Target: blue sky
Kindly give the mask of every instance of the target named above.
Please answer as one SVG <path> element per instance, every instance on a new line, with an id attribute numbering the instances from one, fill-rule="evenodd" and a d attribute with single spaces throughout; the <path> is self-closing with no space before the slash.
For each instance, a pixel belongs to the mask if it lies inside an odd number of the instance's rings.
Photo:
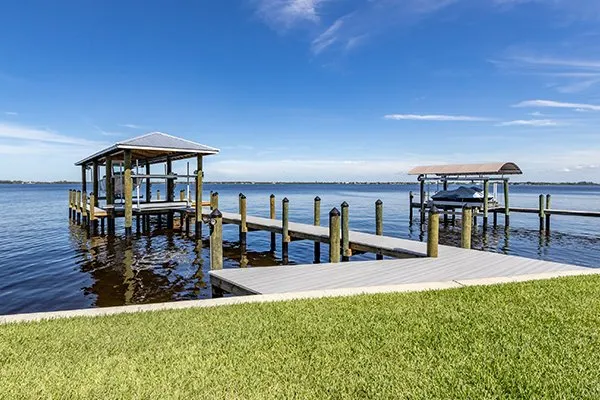
<path id="1" fill-rule="evenodd" d="M 106 145 L 152 131 L 162 131 L 222 149 L 220 155 L 206 159 L 206 178 L 212 180 L 408 180 L 406 170 L 419 164 L 515 160 L 525 171 L 524 179 L 557 181 L 600 180 L 600 2 L 596 0 L 352 0 L 97 1 L 65 0 L 58 1 L 4 1 L 0 15 L 0 154 L 0 179 L 78 179 L 79 172 L 72 163 Z"/>

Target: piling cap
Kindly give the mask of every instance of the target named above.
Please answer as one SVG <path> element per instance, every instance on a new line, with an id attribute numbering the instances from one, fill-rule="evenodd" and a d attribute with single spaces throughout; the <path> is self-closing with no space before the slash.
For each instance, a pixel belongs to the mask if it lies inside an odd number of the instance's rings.
<path id="1" fill-rule="evenodd" d="M 429 212 L 432 214 L 437 214 L 439 213 L 439 209 L 434 205 L 435 206 L 431 207 Z"/>
<path id="2" fill-rule="evenodd" d="M 321 201 L 321 200 L 319 196 L 316 196 L 314 200 L 315 201 Z"/>
<path id="3" fill-rule="evenodd" d="M 213 191 L 212 196 L 217 196 L 220 194 L 218 192 L 214 192 Z"/>
<path id="4" fill-rule="evenodd" d="M 342 208 L 346 208 L 350 206 L 349 205 L 345 200 L 341 205 Z"/>
<path id="5" fill-rule="evenodd" d="M 211 212 L 210 217 L 211 218 L 218 218 L 222 217 L 222 213 L 217 209 L 215 209 Z"/>
<path id="6" fill-rule="evenodd" d="M 380 199 L 378 199 L 375 204 L 378 205 L 378 206 L 383 204 L 382 200 Z"/>
<path id="7" fill-rule="evenodd" d="M 270 198 L 275 198 L 275 196 L 276 195 L 272 194 L 271 193 Z"/>
<path id="8" fill-rule="evenodd" d="M 340 213 L 338 209 L 334 207 L 330 212 L 329 215 L 332 216 L 340 216 Z"/>
<path id="9" fill-rule="evenodd" d="M 246 199 L 246 196 L 244 194 L 240 193 L 240 199 Z"/>
<path id="10" fill-rule="evenodd" d="M 282 201 L 282 202 L 287 203 L 289 202 L 288 198 L 286 196 Z"/>

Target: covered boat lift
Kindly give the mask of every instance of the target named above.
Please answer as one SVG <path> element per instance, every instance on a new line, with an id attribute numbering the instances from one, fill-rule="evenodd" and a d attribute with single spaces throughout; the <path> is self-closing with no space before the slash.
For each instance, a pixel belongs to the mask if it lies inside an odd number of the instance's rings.
<path id="1" fill-rule="evenodd" d="M 420 198 L 417 206 L 420 211 L 420 215 L 421 227 L 424 224 L 427 205 L 427 201 L 425 191 L 425 184 L 433 182 L 442 182 L 444 191 L 448 191 L 448 182 L 481 182 L 483 185 L 483 222 L 484 229 L 488 224 L 489 202 L 489 182 L 502 182 L 504 190 L 504 203 L 503 207 L 505 218 L 505 226 L 509 226 L 509 176 L 522 174 L 521 170 L 514 162 L 495 162 L 493 163 L 467 164 L 456 164 L 421 166 L 415 167 L 408 172 L 409 175 L 417 175 L 420 186 Z M 410 206 L 411 216 L 414 205 L 411 197 Z M 445 214 L 444 219 L 447 223 L 447 214 Z"/>
<path id="2" fill-rule="evenodd" d="M 113 234 L 115 227 L 114 218 L 122 213 L 125 219 L 125 232 L 127 236 L 132 235 L 132 223 L 134 207 L 137 214 L 168 213 L 167 227 L 172 228 L 174 211 L 194 206 L 196 216 L 202 216 L 203 157 L 220 153 L 218 149 L 160 132 L 153 132 L 115 144 L 74 163 L 81 168 L 83 204 L 86 204 L 87 182 L 87 170 L 91 168 L 93 189 L 90 199 L 90 210 L 99 207 L 99 197 L 100 167 L 104 167 L 106 179 L 106 206 L 99 211 L 105 211 L 108 218 L 108 232 Z M 178 178 L 194 179 L 195 189 L 195 202 L 192 204 L 189 189 L 186 198 L 177 202 L 174 197 L 175 183 Z M 123 195 L 124 203 L 121 207 L 115 204 L 115 177 L 113 173 L 113 164 L 122 164 Z M 173 173 L 172 161 L 196 158 L 196 171 L 192 174 L 180 175 Z M 153 201 L 151 197 L 151 179 L 165 179 L 167 191 L 165 201 Z M 161 174 L 151 174 L 151 165 L 165 163 L 165 172 Z M 144 202 L 140 200 L 139 181 L 146 181 Z M 201 217 L 195 220 L 196 237 L 201 235 Z M 134 180 L 136 184 L 137 200 L 135 207 L 133 202 Z M 145 167 L 145 173 L 139 173 L 139 167 Z"/>

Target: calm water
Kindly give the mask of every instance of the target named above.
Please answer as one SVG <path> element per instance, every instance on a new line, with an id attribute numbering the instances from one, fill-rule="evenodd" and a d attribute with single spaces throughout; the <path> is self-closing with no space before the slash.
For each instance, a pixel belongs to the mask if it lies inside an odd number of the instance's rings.
<path id="1" fill-rule="evenodd" d="M 0 314 L 108 306 L 210 297 L 208 274 L 210 269 L 207 243 L 197 243 L 176 233 L 157 232 L 128 241 L 121 236 L 112 238 L 98 237 L 89 238 L 82 229 L 70 223 L 67 216 L 67 191 L 74 185 L 0 185 Z M 322 199 L 322 221 L 326 220 L 327 211 L 345 200 L 350 204 L 350 225 L 353 230 L 374 232 L 374 202 L 379 198 L 384 201 L 384 234 L 392 236 L 421 240 L 417 223 L 412 229 L 408 221 L 408 191 L 418 191 L 417 186 L 375 185 L 205 185 L 205 199 L 211 189 L 220 193 L 220 209 L 227 211 L 237 211 L 237 193 L 244 192 L 247 197 L 249 215 L 268 216 L 269 194 L 274 193 L 277 197 L 278 214 L 281 199 L 286 195 L 290 200 L 290 220 L 297 222 L 312 223 L 313 198 L 317 195 Z M 475 230 L 473 246 L 480 249 L 594 267 L 600 267 L 600 219 L 553 216 L 551 236 L 539 235 L 537 215 L 512 213 L 511 228 L 506 233 L 501 214 L 498 229 L 490 229 L 484 237 L 480 228 Z M 511 191 L 511 206 L 536 207 L 539 193 L 552 193 L 554 208 L 600 211 L 600 188 L 591 186 L 512 186 Z M 248 235 L 248 258 L 250 266 L 278 265 L 280 253 L 269 255 L 269 233 L 251 231 Z M 224 226 L 226 269 L 239 267 L 240 255 L 237 246 L 237 226 Z M 312 263 L 313 243 L 300 241 L 290 243 L 290 262 L 295 263 Z M 460 239 L 460 226 L 443 228 L 439 239 L 442 243 L 456 245 Z M 374 255 L 354 255 L 355 260 L 374 259 Z M 323 244 L 322 255 L 326 258 L 327 248 Z M 117 226 L 118 236 L 123 233 L 122 227 Z"/>

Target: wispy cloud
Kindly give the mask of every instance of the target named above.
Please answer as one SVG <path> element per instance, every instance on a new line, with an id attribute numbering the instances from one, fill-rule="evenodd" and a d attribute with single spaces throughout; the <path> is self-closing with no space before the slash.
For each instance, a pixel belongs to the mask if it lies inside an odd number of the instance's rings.
<path id="1" fill-rule="evenodd" d="M 135 124 L 119 124 L 120 127 L 123 127 L 133 129 L 147 129 L 142 126 Z"/>
<path id="2" fill-rule="evenodd" d="M 338 40 L 337 33 L 344 24 L 344 19 L 340 18 L 333 23 L 329 28 L 322 33 L 315 39 L 313 41 L 311 45 L 311 49 L 314 54 L 318 54 L 334 43 Z"/>
<path id="3" fill-rule="evenodd" d="M 455 115 L 438 115 L 434 114 L 430 115 L 410 114 L 389 114 L 384 116 L 384 119 L 393 120 L 404 120 L 427 121 L 442 121 L 469 122 L 488 121 L 492 120 L 490 118 L 480 117 L 475 116 Z"/>
<path id="4" fill-rule="evenodd" d="M 285 31 L 299 24 L 309 22 L 314 24 L 320 21 L 319 8 L 325 3 L 332 0 L 257 0 L 255 2 L 257 15 L 268 25 L 274 29 L 280 31 Z"/>
<path id="5" fill-rule="evenodd" d="M 558 121 L 546 119 L 534 119 L 530 120 L 517 120 L 502 122 L 496 126 L 521 126 L 542 127 L 550 127 L 560 125 Z"/>
<path id="6" fill-rule="evenodd" d="M 575 110 L 596 111 L 600 111 L 600 105 L 587 104 L 581 103 L 577 103 L 563 102 L 547 100 L 530 100 L 526 101 L 523 101 L 512 106 L 515 107 L 530 107 L 553 108 L 558 108 Z"/>
<path id="7" fill-rule="evenodd" d="M 5 111 L 4 114 L 8 116 L 18 116 L 18 113 L 13 111 Z"/>
<path id="8" fill-rule="evenodd" d="M 102 145 L 103 143 L 96 141 L 81 138 L 72 136 L 63 135 L 50 130 L 30 127 L 4 122 L 0 122 L 0 138 L 11 139 L 16 139 L 23 141 L 49 143 L 58 143 L 73 146 L 95 146 Z"/>

